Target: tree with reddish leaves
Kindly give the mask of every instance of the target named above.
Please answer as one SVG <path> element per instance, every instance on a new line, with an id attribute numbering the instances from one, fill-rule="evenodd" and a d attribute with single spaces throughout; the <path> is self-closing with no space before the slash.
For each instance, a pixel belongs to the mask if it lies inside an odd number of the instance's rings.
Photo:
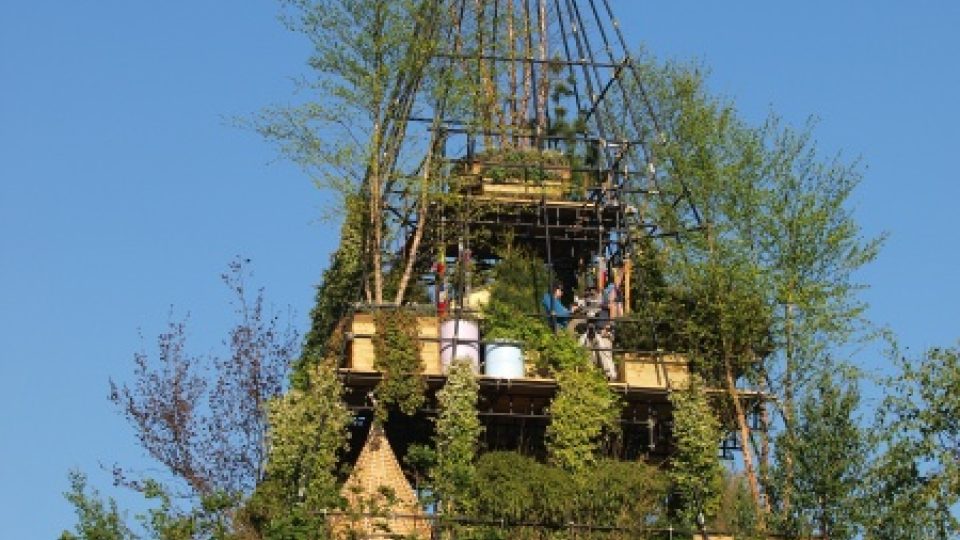
<path id="1" fill-rule="evenodd" d="M 158 336 L 155 356 L 142 351 L 134 355 L 135 366 L 132 382 L 120 384 L 110 381 L 110 397 L 134 428 L 143 448 L 176 478 L 184 482 L 192 495 L 203 496 L 218 493 L 239 495 L 250 492 L 262 477 L 266 457 L 267 403 L 282 392 L 292 357 L 297 353 L 298 335 L 290 325 L 265 309 L 262 287 L 251 296 L 245 283 L 251 274 L 246 267 L 250 260 L 236 258 L 221 278 L 234 296 L 232 303 L 237 320 L 224 341 L 225 352 L 206 355 L 192 354 L 187 347 L 187 320 L 171 321 L 166 331 Z M 142 481 L 130 477 L 118 467 L 115 472 L 118 481 L 136 487 L 142 487 Z"/>

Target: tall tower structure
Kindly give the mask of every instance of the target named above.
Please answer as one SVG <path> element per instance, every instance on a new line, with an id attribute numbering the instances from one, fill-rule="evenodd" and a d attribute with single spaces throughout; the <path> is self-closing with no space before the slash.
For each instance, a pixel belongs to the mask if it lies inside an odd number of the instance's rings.
<path id="1" fill-rule="evenodd" d="M 384 429 L 396 454 L 403 455 L 411 444 L 430 442 L 437 408 L 436 392 L 444 385 L 450 359 L 464 356 L 475 363 L 480 387 L 478 413 L 485 427 L 483 449 L 509 449 L 542 457 L 551 403 L 559 388 L 553 375 L 517 343 L 515 354 L 487 335 L 491 323 L 484 311 L 505 252 L 521 252 L 537 265 L 529 273 L 535 295 L 529 315 L 561 332 L 574 332 L 599 369 L 605 369 L 611 388 L 623 398 L 622 439 L 609 453 L 621 459 L 661 461 L 672 452 L 669 392 L 690 380 L 689 357 L 657 342 L 655 329 L 643 346 L 622 347 L 614 335 L 646 320 L 630 316 L 644 308 L 633 293 L 645 286 L 633 265 L 643 251 L 697 233 L 704 225 L 684 179 L 668 176 L 660 151 L 669 141 L 641 64 L 631 55 L 608 0 L 436 0 L 423 30 L 436 41 L 409 98 L 397 100 L 405 144 L 421 156 L 409 172 L 401 174 L 398 155 L 384 156 L 393 165 L 381 195 L 385 230 L 394 232 L 383 270 L 410 290 L 400 305 L 378 305 L 365 296 L 346 313 L 341 329 L 347 334 L 338 372 L 347 389 L 346 400 L 356 415 L 353 459 L 359 454 L 372 420 L 373 400 L 385 373 L 378 368 L 376 312 L 397 309 L 415 314 L 419 354 L 427 398 L 416 414 L 391 417 Z M 581 303 L 580 313 L 559 315 L 541 295 L 552 295 L 557 284 L 562 288 L 559 304 Z"/>

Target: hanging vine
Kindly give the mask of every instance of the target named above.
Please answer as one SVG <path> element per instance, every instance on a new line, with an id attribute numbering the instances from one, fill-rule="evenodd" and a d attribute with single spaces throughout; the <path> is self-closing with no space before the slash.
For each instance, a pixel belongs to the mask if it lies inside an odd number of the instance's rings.
<path id="1" fill-rule="evenodd" d="M 437 461 L 434 470 L 435 489 L 443 504 L 445 513 L 461 513 L 469 509 L 470 505 L 467 495 L 475 480 L 475 462 L 478 449 L 478 441 L 482 430 L 477 411 L 477 404 L 479 387 L 470 362 L 462 359 L 457 359 L 452 362 L 447 382 L 444 387 L 438 394 L 440 413 L 436 423 L 436 453 Z"/>
<path id="2" fill-rule="evenodd" d="M 386 309 L 375 312 L 374 317 L 377 331 L 373 339 L 375 354 L 374 367 L 383 375 L 375 390 L 376 397 L 375 414 L 379 420 L 386 421 L 389 411 L 394 408 L 408 415 L 415 414 L 425 400 L 426 383 L 422 377 L 421 348 L 418 336 L 418 321 L 415 313 L 409 310 L 393 309 Z"/>

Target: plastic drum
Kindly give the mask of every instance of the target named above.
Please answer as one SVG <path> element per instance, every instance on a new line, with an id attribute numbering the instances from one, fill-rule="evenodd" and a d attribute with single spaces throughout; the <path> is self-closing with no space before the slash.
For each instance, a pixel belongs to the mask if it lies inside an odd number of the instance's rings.
<path id="1" fill-rule="evenodd" d="M 479 328 L 476 321 L 468 320 L 458 320 L 454 319 L 445 321 L 440 326 L 441 363 L 443 372 L 447 372 L 453 358 L 466 358 L 471 360 L 475 373 L 479 368 Z"/>
<path id="2" fill-rule="evenodd" d="M 485 354 L 484 375 L 493 377 L 513 379 L 514 378 L 523 378 L 525 373 L 523 353 L 519 343 L 511 341 L 497 341 L 499 342 L 488 343 L 485 348 Z"/>

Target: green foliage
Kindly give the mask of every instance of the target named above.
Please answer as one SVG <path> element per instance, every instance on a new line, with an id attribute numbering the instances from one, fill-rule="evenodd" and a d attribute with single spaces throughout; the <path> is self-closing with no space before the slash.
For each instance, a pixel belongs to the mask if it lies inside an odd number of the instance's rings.
<path id="1" fill-rule="evenodd" d="M 341 451 L 345 449 L 347 424 L 351 421 L 351 416 L 342 400 L 343 389 L 332 363 L 324 362 L 312 373 L 307 390 L 293 389 L 272 404 L 270 410 L 270 450 L 265 480 L 261 482 L 243 510 L 241 518 L 268 539 L 301 539 L 313 538 L 317 531 L 321 530 L 323 521 L 318 512 L 325 508 L 336 508 L 339 504 L 336 470 Z"/>
<path id="2" fill-rule="evenodd" d="M 641 245 L 633 294 L 640 315 L 649 310 L 664 319 L 681 322 L 658 328 L 660 336 L 673 340 L 666 348 L 710 352 L 724 350 L 748 358 L 735 360 L 744 368 L 755 357 L 786 362 L 786 349 L 792 349 L 788 372 L 794 376 L 807 364 L 822 357 L 823 343 L 840 344 L 858 327 L 863 307 L 852 274 L 875 257 L 882 239 L 864 239 L 849 209 L 849 198 L 862 178 L 857 166 L 821 157 L 807 127 L 800 130 L 783 128 L 775 117 L 758 129 L 740 121 L 732 105 L 707 94 L 701 68 L 673 64 L 659 65 L 649 62 L 640 64 L 664 132 L 658 148 L 660 189 L 688 193 L 707 228 L 702 234 L 687 235 L 682 246 Z M 681 225 L 683 205 L 658 205 L 651 210 L 666 228 Z M 681 312 L 662 311 L 660 303 L 665 300 L 683 307 Z"/>
<path id="3" fill-rule="evenodd" d="M 501 520 L 506 524 L 530 523 L 538 525 L 538 532 L 526 531 L 517 527 L 488 531 L 492 534 L 500 533 L 499 538 L 539 538 L 552 537 L 550 530 L 565 530 L 570 523 L 587 526 L 636 528 L 641 529 L 663 523 L 663 505 L 669 484 L 665 475 L 655 467 L 645 464 L 602 459 L 578 473 L 539 463 L 531 458 L 510 452 L 491 452 L 480 457 L 477 463 L 477 481 L 474 486 L 475 516 L 483 520 Z"/>
<path id="4" fill-rule="evenodd" d="M 688 196 L 704 226 L 701 234 L 686 235 L 682 244 L 652 243 L 644 245 L 634 260 L 637 272 L 632 293 L 635 324 L 617 336 L 617 345 L 626 348 L 664 348 L 692 353 L 692 365 L 710 386 L 722 386 L 733 396 L 731 415 L 744 448 L 743 461 L 756 506 L 762 502 L 754 454 L 758 448 L 748 440 L 744 406 L 733 395 L 744 385 L 769 389 L 779 393 L 771 407 L 778 409 L 788 435 L 794 427 L 798 399 L 814 373 L 831 367 L 835 351 L 866 335 L 869 328 L 862 319 L 863 306 L 854 274 L 875 257 L 883 239 L 864 238 L 851 213 L 850 198 L 862 177 L 859 167 L 819 153 L 808 125 L 798 130 L 783 127 L 775 117 L 759 128 L 744 124 L 731 104 L 707 94 L 701 69 L 681 65 L 640 62 L 651 105 L 660 122 L 653 150 L 658 162 L 648 170 L 661 192 Z M 678 200 L 678 204 L 655 204 L 648 208 L 653 220 L 667 229 L 681 230 L 693 220 L 695 211 Z M 636 131 L 611 117 L 614 130 L 625 130 L 624 138 L 645 137 L 642 129 Z M 785 477 L 791 477 L 794 458 L 788 453 L 781 456 Z"/>
<path id="5" fill-rule="evenodd" d="M 723 489 L 719 501 L 719 509 L 713 519 L 706 522 L 708 530 L 731 533 L 738 539 L 747 540 L 767 540 L 761 529 L 761 516 L 762 510 L 755 505 L 751 497 L 747 479 L 741 473 L 724 472 Z"/>
<path id="6" fill-rule="evenodd" d="M 320 187 L 345 196 L 361 193 L 365 201 L 366 234 L 362 264 L 373 278 L 365 285 L 374 303 L 384 302 L 383 272 L 389 267 L 382 256 L 398 230 L 384 219 L 386 202 L 396 188 L 403 190 L 417 200 L 418 234 L 429 218 L 426 201 L 438 193 L 440 165 L 431 165 L 432 160 L 421 161 L 425 150 L 418 137 L 408 137 L 409 120 L 415 111 L 442 116 L 446 105 L 456 106 L 460 75 L 452 75 L 431 61 L 438 46 L 453 27 L 447 17 L 451 13 L 432 0 L 398 0 L 390 2 L 375 0 L 283 0 L 288 27 L 305 35 L 314 46 L 309 62 L 313 74 L 303 84 L 319 96 L 302 104 L 266 110 L 250 123 L 265 137 L 278 143 L 282 151 L 306 169 Z M 431 156 L 439 150 L 436 128 L 426 153 Z M 417 257 L 418 249 L 408 252 L 412 263 Z"/>
<path id="7" fill-rule="evenodd" d="M 634 262 L 637 274 L 633 282 L 634 320 L 629 331 L 618 337 L 618 343 L 639 349 L 659 348 L 700 353 L 694 356 L 695 368 L 712 384 L 718 383 L 728 364 L 739 375 L 769 349 L 770 307 L 764 270 L 754 249 L 758 245 L 754 238 L 762 182 L 763 156 L 760 134 L 741 123 L 730 106 L 707 95 L 699 72 L 684 66 L 644 64 L 643 70 L 649 71 L 651 96 L 667 132 L 657 149 L 665 183 L 661 188 L 687 193 L 706 225 L 704 232 L 687 236 L 679 246 L 641 245 Z M 682 228 L 682 205 L 657 205 L 655 218 L 667 228 Z"/>
<path id="8" fill-rule="evenodd" d="M 620 431 L 619 421 L 622 403 L 609 387 L 605 378 L 599 370 L 588 366 L 563 369 L 557 373 L 558 391 L 550 406 L 551 421 L 547 429 L 547 446 L 550 462 L 563 469 L 575 472 L 582 472 L 597 462 L 605 438 Z"/>
<path id="9" fill-rule="evenodd" d="M 437 452 L 432 446 L 425 444 L 411 444 L 407 449 L 403 459 L 407 474 L 413 477 L 414 488 L 419 492 L 423 488 L 427 487 L 430 475 L 437 463 Z"/>
<path id="10" fill-rule="evenodd" d="M 370 538 L 384 538 L 410 540 L 415 540 L 420 538 L 414 535 L 402 536 L 394 531 L 391 525 L 391 516 L 396 508 L 399 499 L 395 490 L 391 487 L 382 485 L 377 487 L 376 491 L 371 493 L 364 492 L 360 486 L 355 485 L 350 488 L 351 502 L 345 511 L 346 523 L 338 523 L 337 527 L 344 527 L 334 536 L 339 540 L 364 540 Z M 381 429 L 378 425 L 371 429 Z"/>
<path id="11" fill-rule="evenodd" d="M 237 504 L 237 496 L 221 492 L 201 495 L 192 509 L 184 511 L 175 507 L 170 493 L 156 480 L 145 480 L 140 487 L 146 500 L 158 503 L 147 509 L 145 513 L 137 516 L 145 536 L 136 535 L 126 524 L 112 497 L 105 504 L 96 490 L 87 490 L 85 474 L 73 470 L 69 475 L 72 490 L 64 495 L 74 507 L 78 518 L 74 533 L 65 531 L 60 535 L 61 540 L 133 540 L 139 538 L 162 540 L 230 540 L 236 538 L 232 516 Z"/>
<path id="12" fill-rule="evenodd" d="M 284 152 L 310 172 L 320 187 L 329 188 L 341 193 L 355 193 L 362 183 L 370 178 L 370 164 L 382 158 L 384 150 L 401 142 L 406 129 L 406 117 L 395 108 L 414 97 L 439 34 L 437 19 L 444 10 L 428 9 L 433 3 L 421 0 L 400 0 L 393 2 L 381 2 L 377 0 L 281 0 L 284 10 L 283 19 L 290 29 L 304 35 L 314 47 L 309 62 L 313 72 L 303 83 L 320 97 L 301 105 L 269 109 L 253 122 L 256 129 L 267 138 L 276 141 Z M 395 136 L 387 137 L 389 131 L 397 131 Z M 429 91 L 437 87 L 427 85 Z"/>
<path id="13" fill-rule="evenodd" d="M 443 511 L 452 515 L 470 509 L 469 487 L 473 485 L 475 473 L 475 461 L 482 428 L 477 414 L 478 384 L 470 360 L 455 359 L 451 364 L 446 383 L 438 393 L 440 413 L 436 421 L 436 464 L 433 470 L 434 489 L 443 506 Z"/>
<path id="14" fill-rule="evenodd" d="M 339 355 L 341 351 L 330 350 L 330 340 L 336 327 L 347 313 L 349 306 L 359 298 L 358 292 L 362 284 L 362 239 L 364 215 L 363 200 L 358 196 L 354 195 L 346 198 L 346 218 L 341 228 L 340 244 L 331 257 L 330 265 L 324 272 L 321 282 L 317 288 L 315 304 L 310 314 L 311 326 L 305 337 L 301 355 L 292 367 L 291 380 L 295 388 L 304 390 L 312 370 L 329 354 Z"/>
<path id="15" fill-rule="evenodd" d="M 558 370 L 587 365 L 587 354 L 573 336 L 565 332 L 553 332 L 547 324 L 547 319 L 541 313 L 543 309 L 541 303 L 542 296 L 550 287 L 545 265 L 541 260 L 521 250 L 507 248 L 493 271 L 494 280 L 491 290 L 490 301 L 484 309 L 484 336 L 486 340 L 506 339 L 520 341 L 528 359 L 532 360 L 541 373 L 550 374 Z"/>
<path id="16" fill-rule="evenodd" d="M 545 263 L 535 256 L 522 249 L 511 246 L 508 243 L 500 254 L 500 259 L 492 272 L 493 284 L 491 290 L 491 303 L 495 302 L 504 306 L 504 310 L 509 310 L 526 317 L 533 317 L 542 312 L 541 297 L 550 288 L 550 280 Z M 491 321 L 491 324 L 498 324 L 498 321 Z M 491 330 L 499 328 L 492 325 Z"/>
<path id="17" fill-rule="evenodd" d="M 867 533 L 870 538 L 948 538 L 960 534 L 960 523 L 956 511 L 960 496 L 960 357 L 960 347 L 928 349 L 920 359 L 908 359 L 894 352 L 901 373 L 887 381 L 887 396 L 881 407 L 877 432 L 883 452 L 876 460 L 869 476 L 868 501 L 872 502 L 868 518 Z"/>
<path id="18" fill-rule="evenodd" d="M 490 452 L 482 455 L 476 465 L 476 482 L 474 486 L 474 497 L 476 501 L 476 511 L 479 517 L 512 522 L 537 522 L 553 520 L 562 523 L 567 516 L 565 509 L 570 500 L 559 494 L 565 491 L 570 476 L 560 469 L 542 464 L 530 457 L 512 452 Z"/>
<path id="19" fill-rule="evenodd" d="M 206 494 L 200 497 L 199 503 L 187 511 L 181 511 L 174 506 L 171 494 L 158 482 L 148 481 L 145 486 L 144 494 L 148 500 L 158 501 L 159 505 L 148 510 L 147 514 L 139 517 L 144 527 L 150 534 L 150 538 L 161 540 L 192 540 L 196 539 L 225 540 L 234 539 L 232 514 L 238 503 L 238 496 L 221 492 Z"/>
<path id="20" fill-rule="evenodd" d="M 678 333 L 692 308 L 692 302 L 684 300 L 681 286 L 667 284 L 665 266 L 667 259 L 665 251 L 661 249 L 650 239 L 645 237 L 638 240 L 632 259 L 631 299 L 630 312 L 617 327 L 615 335 L 615 348 L 633 351 L 649 351 L 658 350 L 681 351 L 686 350 L 687 341 Z"/>
<path id="21" fill-rule="evenodd" d="M 111 498 L 105 504 L 96 490 L 88 490 L 86 476 L 78 471 L 70 471 L 69 476 L 71 487 L 70 491 L 63 494 L 74 507 L 78 521 L 75 527 L 75 532 L 63 531 L 60 540 L 124 540 L 136 538 L 127 526 L 118 509 L 116 502 Z"/>
<path id="22" fill-rule="evenodd" d="M 412 310 L 398 309 L 384 309 L 373 313 L 377 331 L 373 339 L 375 354 L 374 367 L 381 372 L 382 378 L 375 390 L 377 400 L 375 412 L 378 419 L 386 421 L 390 408 L 396 407 L 405 414 L 414 415 L 424 401 L 426 386 L 422 377 L 421 348 L 419 337 L 417 316 Z"/>
<path id="23" fill-rule="evenodd" d="M 857 534 L 857 524 L 860 519 L 860 498 L 865 469 L 865 456 L 868 451 L 866 436 L 855 413 L 861 402 L 855 379 L 845 376 L 842 371 L 825 370 L 818 375 L 815 384 L 800 402 L 793 428 L 789 433 L 782 434 L 777 443 L 777 460 L 782 463 L 786 456 L 791 456 L 793 466 L 788 477 L 781 466 L 776 472 L 776 482 L 782 484 L 778 491 L 791 493 L 789 507 L 781 508 L 777 526 L 782 532 L 797 535 L 808 535 L 815 531 L 828 538 L 841 540 L 852 538 Z M 786 481 L 791 485 L 782 486 Z"/>
<path id="24" fill-rule="evenodd" d="M 531 149 L 495 149 L 476 156 L 481 165 L 481 175 L 497 182 L 516 182 L 538 184 L 546 180 L 560 180 L 564 175 L 564 170 L 568 175 L 573 162 L 571 157 L 556 151 Z"/>
<path id="25" fill-rule="evenodd" d="M 574 335 L 562 330 L 554 333 L 547 329 L 538 333 L 533 344 L 533 349 L 537 353 L 540 365 L 546 367 L 545 371 L 553 375 L 563 371 L 582 369 L 590 369 L 589 354 L 578 342 Z"/>
<path id="26" fill-rule="evenodd" d="M 705 519 L 715 518 L 719 509 L 723 485 L 723 469 L 720 463 L 717 448 L 721 438 L 720 425 L 715 412 L 710 404 L 701 381 L 696 376 L 692 376 L 690 386 L 685 389 L 671 391 L 669 397 L 673 410 L 673 434 L 677 450 L 670 460 L 670 476 L 680 500 L 679 519 L 684 527 L 694 527 L 697 515 L 702 512 Z"/>

